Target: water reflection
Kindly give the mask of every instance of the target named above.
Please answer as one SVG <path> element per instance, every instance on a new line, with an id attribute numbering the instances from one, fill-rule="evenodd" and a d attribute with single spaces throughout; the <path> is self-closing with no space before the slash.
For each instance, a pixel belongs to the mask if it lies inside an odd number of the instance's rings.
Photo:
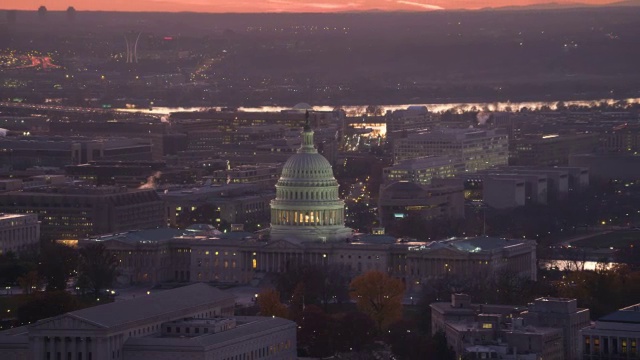
<path id="1" fill-rule="evenodd" d="M 619 264 L 612 262 L 607 263 L 592 261 L 582 261 L 560 260 L 547 260 L 540 263 L 540 267 L 546 269 L 551 269 L 556 268 L 562 271 L 590 270 L 601 269 L 610 269 Z"/>
<path id="2" fill-rule="evenodd" d="M 476 103 L 452 103 L 428 104 L 379 105 L 385 110 L 394 110 L 405 109 L 411 106 L 426 106 L 431 112 L 443 112 L 449 110 L 457 112 L 469 111 L 473 109 L 491 111 L 519 111 L 525 108 L 532 110 L 536 110 L 546 107 L 555 110 L 559 100 L 555 101 L 539 102 L 498 102 Z M 216 109 L 220 111 L 221 107 L 161 107 L 133 109 L 117 109 L 117 111 L 128 112 L 136 112 L 152 114 L 164 115 L 179 111 L 186 112 L 204 111 L 210 109 Z M 592 106 L 604 103 L 608 105 L 612 105 L 619 102 L 625 102 L 629 104 L 636 104 L 640 103 L 640 98 L 629 98 L 627 99 L 610 99 L 588 100 L 562 101 L 565 106 Z M 276 112 L 284 110 L 291 110 L 291 107 L 273 106 L 264 106 L 260 107 L 243 107 L 237 108 L 241 111 L 254 112 Z M 359 115 L 365 114 L 366 106 L 356 105 L 341 106 L 348 114 Z M 320 111 L 332 111 L 336 107 L 325 105 L 323 106 L 313 106 L 313 110 Z"/>

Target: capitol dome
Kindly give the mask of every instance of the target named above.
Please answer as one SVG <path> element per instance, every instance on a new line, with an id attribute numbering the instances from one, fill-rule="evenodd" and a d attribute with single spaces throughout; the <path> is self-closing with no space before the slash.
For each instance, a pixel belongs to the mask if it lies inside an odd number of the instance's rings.
<path id="1" fill-rule="evenodd" d="M 290 157 L 283 167 L 282 174 L 276 185 L 276 198 L 271 203 L 271 240 L 310 241 L 343 241 L 351 236 L 352 231 L 344 226 L 344 202 L 339 198 L 338 183 L 334 177 L 332 167 L 325 157 L 318 153 L 313 142 L 313 131 L 309 125 L 307 115 L 307 122 L 302 133 L 302 144 L 297 153 Z"/>
<path id="2" fill-rule="evenodd" d="M 293 106 L 292 110 L 303 111 L 303 112 L 306 111 L 313 110 L 313 108 L 310 104 L 306 103 L 299 103 L 294 106 Z"/>

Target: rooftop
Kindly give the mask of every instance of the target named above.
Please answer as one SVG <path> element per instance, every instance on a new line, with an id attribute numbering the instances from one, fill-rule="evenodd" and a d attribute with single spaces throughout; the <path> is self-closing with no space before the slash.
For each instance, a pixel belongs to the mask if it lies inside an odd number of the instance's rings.
<path id="1" fill-rule="evenodd" d="M 5 220 L 14 219 L 18 219 L 28 217 L 38 216 L 34 214 L 14 214 L 4 213 L 0 213 L 0 221 Z"/>
<path id="2" fill-rule="evenodd" d="M 154 292 L 147 296 L 143 296 L 124 301 L 120 301 L 75 311 L 68 313 L 68 315 L 85 320 L 105 328 L 110 328 L 162 315 L 167 315 L 180 310 L 208 304 L 213 302 L 234 299 L 234 295 L 215 288 L 203 283 L 199 283 L 171 290 Z"/>
<path id="3" fill-rule="evenodd" d="M 185 337 L 181 338 L 171 337 L 147 337 L 131 338 L 127 340 L 125 347 L 132 346 L 178 346 L 182 348 L 199 348 L 213 346 L 227 342 L 232 341 L 240 343 L 258 335 L 258 333 L 265 331 L 272 331 L 281 328 L 291 327 L 295 330 L 295 323 L 285 319 L 274 317 L 236 317 L 237 323 L 236 327 L 217 333 L 209 333 L 194 337 Z"/>
<path id="4" fill-rule="evenodd" d="M 99 242 L 113 240 L 133 244 L 139 243 L 156 242 L 169 241 L 175 237 L 183 235 L 185 231 L 180 229 L 168 228 L 160 228 L 158 229 L 136 230 L 119 233 L 103 235 L 98 237 L 93 237 L 86 240 Z"/>
<path id="5" fill-rule="evenodd" d="M 423 157 L 411 159 L 406 160 L 392 166 L 385 168 L 385 170 L 419 170 L 428 167 L 441 166 L 455 163 L 450 157 L 446 156 L 429 156 L 427 157 Z"/>
<path id="6" fill-rule="evenodd" d="M 421 250 L 425 251 L 443 248 L 450 248 L 461 251 L 475 253 L 500 249 L 523 244 L 529 241 L 524 239 L 509 239 L 489 237 L 473 237 L 471 238 L 452 238 L 447 240 L 435 241 L 418 246 L 413 247 L 411 250 Z"/>
<path id="7" fill-rule="evenodd" d="M 631 324 L 640 324 L 640 303 L 635 305 L 621 309 L 617 311 L 602 317 L 597 321 L 601 322 L 611 322 Z"/>

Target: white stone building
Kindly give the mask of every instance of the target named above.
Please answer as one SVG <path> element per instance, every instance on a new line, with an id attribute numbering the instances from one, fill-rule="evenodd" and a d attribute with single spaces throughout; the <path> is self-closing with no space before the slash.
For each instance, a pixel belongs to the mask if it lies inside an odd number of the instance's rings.
<path id="1" fill-rule="evenodd" d="M 296 354 L 296 327 L 294 322 L 277 318 L 243 317 L 233 318 L 235 300 L 234 295 L 200 283 L 171 290 L 161 291 L 130 300 L 116 302 L 75 311 L 39 321 L 31 325 L 0 332 L 0 359 L 6 360 L 39 359 L 49 360 L 166 359 L 176 359 L 228 360 L 244 358 L 261 359 L 294 359 Z"/>
<path id="2" fill-rule="evenodd" d="M 12 252 L 17 254 L 22 251 L 27 249 L 32 246 L 37 246 L 40 238 L 40 226 L 37 214 L 4 214 L 0 213 L 0 255 Z"/>
<path id="3" fill-rule="evenodd" d="M 639 354 L 638 345 L 640 341 L 640 304 L 621 309 L 599 319 L 591 326 L 581 330 L 581 349 L 582 359 L 586 360 L 597 359 L 622 359 L 637 358 Z"/>

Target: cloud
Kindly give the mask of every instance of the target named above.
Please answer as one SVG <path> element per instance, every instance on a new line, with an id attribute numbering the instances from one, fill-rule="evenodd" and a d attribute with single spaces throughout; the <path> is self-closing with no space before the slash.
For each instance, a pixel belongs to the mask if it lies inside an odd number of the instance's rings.
<path id="1" fill-rule="evenodd" d="M 274 4 L 280 5 L 284 10 L 291 11 L 298 11 L 306 9 L 336 10 L 351 9 L 359 7 L 363 3 L 357 2 L 353 2 L 345 3 L 341 1 L 337 3 L 329 2 L 313 2 L 278 0 L 268 0 L 269 3 Z"/>
<path id="2" fill-rule="evenodd" d="M 399 4 L 415 6 L 420 7 L 424 9 L 431 10 L 444 10 L 444 8 L 440 6 L 430 4 L 426 4 L 412 1 L 398 0 L 394 1 Z"/>

